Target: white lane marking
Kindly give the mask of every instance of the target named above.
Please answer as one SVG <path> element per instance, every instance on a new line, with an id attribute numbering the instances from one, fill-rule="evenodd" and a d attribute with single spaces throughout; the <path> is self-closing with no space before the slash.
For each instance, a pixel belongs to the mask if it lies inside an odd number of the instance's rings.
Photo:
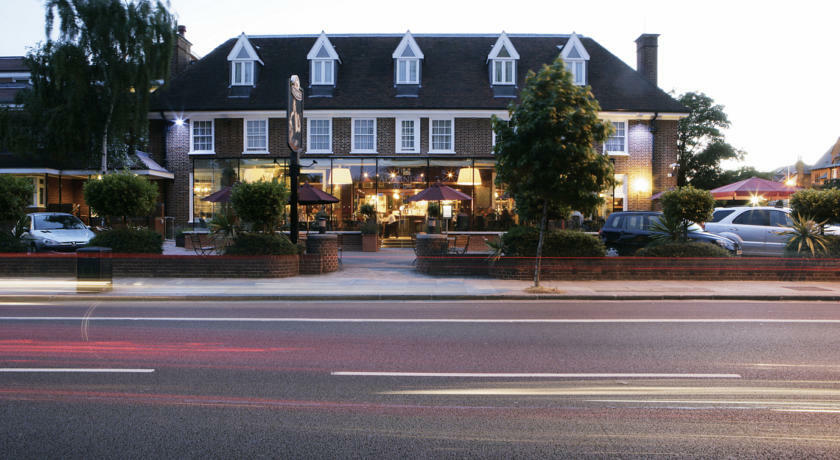
<path id="1" fill-rule="evenodd" d="M 295 317 L 268 317 L 264 318 L 222 317 L 103 317 L 63 316 L 26 316 L 24 317 L 0 317 L 0 321 L 74 321 L 78 320 L 99 321 L 174 321 L 211 322 L 286 322 L 331 323 L 506 323 L 529 324 L 585 324 L 589 323 L 600 324 L 623 323 L 763 323 L 790 324 L 840 324 L 840 319 L 764 319 L 760 318 L 746 319 L 731 319 L 721 318 L 699 319 L 645 318 L 635 319 L 629 318 L 597 319 L 488 319 L 440 318 L 317 318 Z"/>
<path id="2" fill-rule="evenodd" d="M 155 369 L 130 369 L 108 368 L 0 368 L 0 373 L 151 373 L 155 372 Z"/>
<path id="3" fill-rule="evenodd" d="M 739 379 L 742 375 L 736 374 L 709 374 L 687 373 L 443 373 L 421 372 L 375 372 L 353 371 L 337 371 L 331 372 L 331 376 L 363 376 L 386 377 L 438 377 L 489 378 L 699 378 L 722 379 Z"/>

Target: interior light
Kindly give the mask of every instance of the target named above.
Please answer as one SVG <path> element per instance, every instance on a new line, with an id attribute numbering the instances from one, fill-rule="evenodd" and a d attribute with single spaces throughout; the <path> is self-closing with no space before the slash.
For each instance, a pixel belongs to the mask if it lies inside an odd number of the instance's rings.
<path id="1" fill-rule="evenodd" d="M 478 186 L 482 185 L 480 174 L 479 170 L 475 168 L 469 167 L 461 168 L 459 170 L 457 181 L 457 185 L 472 186 Z"/>

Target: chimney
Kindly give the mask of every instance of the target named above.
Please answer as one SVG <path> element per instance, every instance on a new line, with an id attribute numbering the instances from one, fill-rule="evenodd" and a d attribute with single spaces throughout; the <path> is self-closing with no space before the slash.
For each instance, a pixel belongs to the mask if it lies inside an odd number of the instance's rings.
<path id="1" fill-rule="evenodd" d="M 636 39 L 637 49 L 637 71 L 643 75 L 647 79 L 657 87 L 657 68 L 658 40 L 659 34 L 642 34 Z"/>
<path id="2" fill-rule="evenodd" d="M 178 25 L 177 30 L 177 34 L 175 42 L 175 48 L 173 54 L 171 69 L 171 73 L 173 77 L 184 71 L 194 59 L 191 52 L 191 43 L 185 37 L 186 29 L 186 25 Z"/>

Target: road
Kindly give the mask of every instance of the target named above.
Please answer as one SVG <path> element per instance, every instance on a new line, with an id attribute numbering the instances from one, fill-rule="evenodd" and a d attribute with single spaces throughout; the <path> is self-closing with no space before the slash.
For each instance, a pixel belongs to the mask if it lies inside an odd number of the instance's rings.
<path id="1" fill-rule="evenodd" d="M 649 457 L 653 456 L 781 458 L 840 456 L 840 307 L 836 303 L 684 302 L 472 302 L 152 303 L 0 303 L 0 450 L 5 458 L 116 458 L 193 457 L 197 458 L 520 457 Z"/>

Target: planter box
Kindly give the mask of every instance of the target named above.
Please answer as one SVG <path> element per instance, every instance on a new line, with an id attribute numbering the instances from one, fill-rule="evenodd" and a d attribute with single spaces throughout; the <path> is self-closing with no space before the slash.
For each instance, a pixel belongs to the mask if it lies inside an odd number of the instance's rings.
<path id="1" fill-rule="evenodd" d="M 379 247 L 379 242 L 378 235 L 362 234 L 362 248 L 363 252 L 374 252 L 378 251 Z"/>

